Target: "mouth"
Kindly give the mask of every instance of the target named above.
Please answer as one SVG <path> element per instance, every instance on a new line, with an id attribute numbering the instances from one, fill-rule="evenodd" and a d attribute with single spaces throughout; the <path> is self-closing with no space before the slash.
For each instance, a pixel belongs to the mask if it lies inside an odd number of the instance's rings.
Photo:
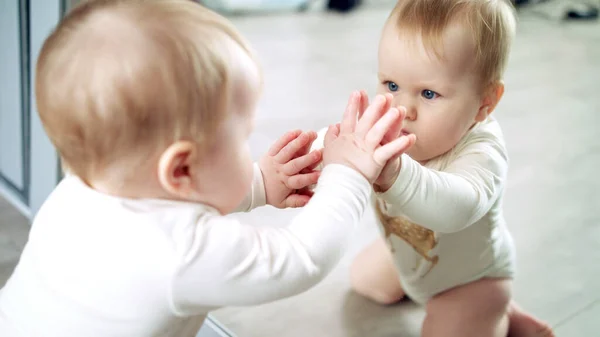
<path id="1" fill-rule="evenodd" d="M 407 130 L 403 129 L 401 131 L 401 135 L 403 136 L 407 136 L 411 134 L 412 133 Z"/>

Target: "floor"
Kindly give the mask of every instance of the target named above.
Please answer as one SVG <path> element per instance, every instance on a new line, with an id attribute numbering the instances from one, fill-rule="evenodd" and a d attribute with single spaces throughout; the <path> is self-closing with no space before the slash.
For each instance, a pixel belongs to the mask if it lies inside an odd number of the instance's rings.
<path id="1" fill-rule="evenodd" d="M 600 227 L 600 180 L 596 174 L 600 162 L 600 138 L 595 134 L 600 121 L 600 23 L 566 23 L 555 21 L 556 15 L 528 11 L 521 15 L 519 29 L 506 79 L 507 92 L 495 115 L 503 126 L 511 158 L 511 167 L 506 195 L 505 214 L 518 248 L 518 273 L 514 288 L 516 298 L 523 307 L 553 324 L 559 337 L 596 336 L 600 330 Z M 387 14 L 389 1 L 374 1 L 372 5 L 347 15 L 324 14 L 320 11 L 278 16 L 232 17 L 233 21 L 252 43 L 260 55 L 266 76 L 266 86 L 251 144 L 256 158 L 280 134 L 292 128 L 317 129 L 339 120 L 349 93 L 353 90 L 364 88 L 372 93 L 375 83 L 377 35 Z M 230 334 L 241 337 L 308 336 L 355 337 L 417 336 L 424 315 L 422 309 L 409 303 L 388 307 L 377 306 L 353 294 L 348 285 L 348 266 L 354 255 L 366 244 L 376 237 L 372 213 L 368 213 L 354 236 L 346 256 L 325 281 L 304 294 L 271 304 L 248 308 L 225 308 L 212 314 L 210 319 Z M 4 283 L 16 263 L 27 236 L 27 220 L 0 199 L 0 286 Z M 260 219 L 266 225 L 280 226 L 296 213 L 295 209 L 276 212 L 270 208 L 263 208 L 242 217 Z"/>
<path id="2" fill-rule="evenodd" d="M 0 195 L 0 288 L 5 282 L 11 274 L 23 248 L 26 242 L 29 228 L 29 220 L 25 217 L 9 204 Z"/>

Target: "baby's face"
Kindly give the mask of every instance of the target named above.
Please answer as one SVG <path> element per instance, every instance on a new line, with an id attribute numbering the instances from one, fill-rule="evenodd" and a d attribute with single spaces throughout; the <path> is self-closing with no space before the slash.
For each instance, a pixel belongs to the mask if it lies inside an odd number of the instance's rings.
<path id="1" fill-rule="evenodd" d="M 450 26 L 445 33 L 443 40 L 442 59 L 438 59 L 432 51 L 427 51 L 419 37 L 403 35 L 393 23 L 388 23 L 384 29 L 379 48 L 377 93 L 390 93 L 394 95 L 393 106 L 404 106 L 407 110 L 403 133 L 407 134 L 412 133 L 416 135 L 416 143 L 407 153 L 415 160 L 423 162 L 443 154 L 455 146 L 475 122 L 475 118 L 482 107 L 482 98 L 478 85 L 478 77 L 473 67 L 475 59 L 474 47 L 466 30 L 458 25 Z"/>
<path id="2" fill-rule="evenodd" d="M 248 143 L 248 139 L 252 131 L 254 115 L 261 85 L 259 69 L 246 57 L 245 61 L 239 60 L 240 71 L 233 79 L 231 98 L 229 105 L 228 117 L 221 126 L 217 134 L 217 144 L 205 162 L 199 164 L 201 178 L 198 183 L 197 190 L 207 197 L 204 201 L 216 208 L 223 214 L 232 212 L 240 204 L 251 188 L 253 173 L 253 164 Z"/>

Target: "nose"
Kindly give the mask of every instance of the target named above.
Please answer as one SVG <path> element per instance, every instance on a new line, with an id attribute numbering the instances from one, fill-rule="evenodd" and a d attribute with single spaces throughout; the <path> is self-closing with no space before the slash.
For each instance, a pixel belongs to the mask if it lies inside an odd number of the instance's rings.
<path id="1" fill-rule="evenodd" d="M 414 103 L 412 98 L 407 94 L 400 94 L 395 97 L 393 102 L 393 106 L 399 107 L 401 106 L 406 108 L 406 114 L 405 119 L 408 120 L 414 121 L 417 117 L 417 109 L 415 104 Z"/>
<path id="2" fill-rule="evenodd" d="M 415 106 L 413 105 L 409 105 L 411 106 L 405 106 L 406 108 L 406 114 L 405 119 L 412 121 L 416 120 L 417 116 L 417 110 Z"/>

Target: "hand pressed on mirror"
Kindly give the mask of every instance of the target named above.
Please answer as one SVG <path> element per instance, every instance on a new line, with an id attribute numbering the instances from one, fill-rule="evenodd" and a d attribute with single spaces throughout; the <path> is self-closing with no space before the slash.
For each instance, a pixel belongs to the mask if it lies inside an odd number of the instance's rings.
<path id="1" fill-rule="evenodd" d="M 401 166 L 401 156 L 404 152 L 404 151 L 399 153 L 388 161 L 375 181 L 374 188 L 377 192 L 384 192 L 390 188 L 398 176 Z M 400 114 L 400 116 L 383 138 L 381 144 L 382 146 L 391 142 L 401 137 L 405 137 L 409 144 L 407 146 L 405 152 L 416 143 L 416 136 L 413 134 L 408 134 L 403 131 L 404 120 L 406 116 L 406 108 L 401 106 L 395 108 L 397 108 Z M 360 101 L 361 99 L 359 118 L 361 118 L 369 104 L 368 97 L 365 91 L 361 91 Z M 388 110 L 392 105 L 393 97 L 390 93 L 383 96 L 385 99 L 385 106 Z"/>
<path id="2" fill-rule="evenodd" d="M 286 133 L 275 142 L 264 156 L 260 158 L 259 164 L 264 180 L 267 204 L 280 208 L 293 207 L 301 207 L 307 204 L 312 194 L 307 187 L 317 183 L 320 173 L 312 170 L 321 160 L 321 150 L 316 150 L 309 153 L 310 148 L 317 135 L 314 131 L 303 132 L 299 130 L 295 130 Z"/>
<path id="3" fill-rule="evenodd" d="M 371 106 L 364 108 L 368 103 L 363 100 L 363 93 L 353 93 L 347 107 L 342 121 L 339 125 L 331 126 L 325 136 L 324 145 L 323 162 L 324 166 L 331 164 L 341 164 L 351 167 L 361 173 L 371 184 L 375 181 L 390 158 L 396 158 L 403 153 L 411 144 L 410 139 L 403 136 L 384 142 L 388 134 L 394 130 L 396 125 L 401 122 L 401 115 L 397 108 L 391 108 L 386 97 L 379 95 Z"/>

